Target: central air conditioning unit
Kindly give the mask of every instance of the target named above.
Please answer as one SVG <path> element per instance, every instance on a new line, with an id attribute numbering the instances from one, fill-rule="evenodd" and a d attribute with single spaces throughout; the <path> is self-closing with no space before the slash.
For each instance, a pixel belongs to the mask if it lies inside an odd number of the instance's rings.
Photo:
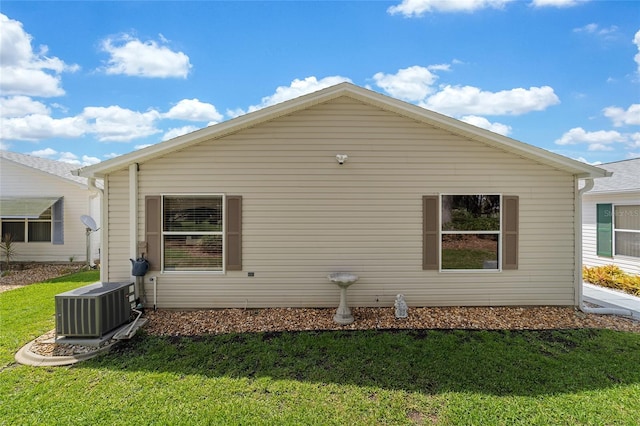
<path id="1" fill-rule="evenodd" d="M 56 336 L 75 337 L 100 337 L 120 326 L 130 321 L 131 309 L 135 307 L 135 290 L 134 283 L 126 282 L 99 282 L 60 294 L 55 296 L 56 316 Z"/>

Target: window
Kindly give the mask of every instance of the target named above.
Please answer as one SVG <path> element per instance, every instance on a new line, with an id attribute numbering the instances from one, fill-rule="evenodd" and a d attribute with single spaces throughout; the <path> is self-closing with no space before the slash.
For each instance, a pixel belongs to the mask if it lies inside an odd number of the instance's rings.
<path id="1" fill-rule="evenodd" d="M 3 239 L 7 235 L 11 235 L 12 241 L 25 243 L 48 242 L 55 244 L 63 244 L 63 198 L 50 200 L 46 199 L 7 199 L 3 200 L 4 208 L 3 217 L 1 221 L 1 234 Z M 23 217 L 16 213 L 21 211 L 26 212 Z"/>
<path id="2" fill-rule="evenodd" d="M 441 269 L 445 270 L 474 269 L 498 269 L 500 230 L 500 195 L 441 195 Z"/>
<path id="3" fill-rule="evenodd" d="M 511 270 L 518 269 L 519 245 L 519 197 L 508 195 L 475 194 L 465 195 L 435 195 L 423 196 L 423 270 Z"/>
<path id="4" fill-rule="evenodd" d="M 611 257 L 614 255 L 634 257 L 640 257 L 640 205 L 625 205 L 597 204 L 597 254 L 600 256 Z"/>
<path id="5" fill-rule="evenodd" d="M 192 196 L 176 195 L 176 196 L 163 196 L 163 226 L 162 230 L 163 252 L 163 265 L 165 271 L 223 271 L 223 205 L 224 201 L 222 195 L 196 195 Z"/>
<path id="6" fill-rule="evenodd" d="M 614 206 L 614 228 L 615 254 L 620 255 L 634 257 L 640 257 L 640 205 L 627 205 L 623 206 Z"/>

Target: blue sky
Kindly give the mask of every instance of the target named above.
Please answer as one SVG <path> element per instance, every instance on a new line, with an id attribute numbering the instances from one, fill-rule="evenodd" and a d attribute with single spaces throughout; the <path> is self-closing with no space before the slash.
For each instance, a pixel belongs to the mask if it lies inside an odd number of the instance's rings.
<path id="1" fill-rule="evenodd" d="M 344 81 L 410 102 L 553 152 L 594 164 L 640 157 L 640 1 L 536 0 L 253 1 L 32 2 L 3 0 L 0 11 L 0 146 L 5 149 L 83 165 L 88 165 Z"/>

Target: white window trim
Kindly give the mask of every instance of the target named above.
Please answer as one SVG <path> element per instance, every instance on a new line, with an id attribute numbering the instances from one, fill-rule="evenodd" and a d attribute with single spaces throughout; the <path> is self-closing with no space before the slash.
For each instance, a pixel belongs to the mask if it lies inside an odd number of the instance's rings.
<path id="1" fill-rule="evenodd" d="M 502 242 L 503 222 L 503 193 L 495 193 L 471 192 L 455 192 L 439 193 L 439 203 L 438 207 L 439 225 L 439 236 L 438 240 L 439 260 L 439 272 L 448 274 L 451 273 L 485 273 L 489 274 L 502 272 L 502 254 L 503 246 Z M 442 200 L 443 196 L 461 196 L 463 195 L 495 195 L 499 196 L 500 205 L 499 220 L 500 226 L 498 231 L 442 231 Z M 495 269 L 442 269 L 443 258 L 442 251 L 442 235 L 455 235 L 457 234 L 461 235 L 468 234 L 498 235 L 498 252 L 497 257 L 498 267 Z"/>
<path id="2" fill-rule="evenodd" d="M 51 244 L 53 241 L 53 216 L 49 219 L 29 218 L 16 218 L 2 219 L 2 223 L 22 223 L 24 227 L 24 231 L 25 241 L 16 241 L 13 243 L 20 244 Z M 29 223 L 48 223 L 50 226 L 50 237 L 48 241 L 32 241 L 29 237 Z"/>
<path id="3" fill-rule="evenodd" d="M 624 232 L 635 233 L 640 234 L 640 230 L 626 229 L 620 228 L 616 228 L 616 208 L 621 207 L 638 206 L 640 209 L 640 205 L 624 203 L 614 204 L 612 202 L 612 216 L 613 214 L 612 223 L 612 258 L 614 259 L 619 258 L 623 259 L 627 259 L 631 261 L 637 261 L 640 257 L 632 256 L 621 254 L 616 253 L 616 242 L 617 232 Z"/>
<path id="4" fill-rule="evenodd" d="M 226 215 L 226 193 L 167 193 L 161 195 L 160 210 L 161 208 L 161 274 L 166 274 L 171 275 L 175 274 L 200 275 L 222 275 L 226 274 Z M 164 201 L 165 197 L 222 197 L 222 230 L 217 232 L 216 231 L 202 232 L 201 235 L 222 235 L 222 266 L 221 270 L 200 271 L 183 271 L 165 270 L 164 260 L 165 258 L 165 249 L 164 245 L 165 235 L 192 235 L 194 232 L 186 232 L 170 231 L 165 234 L 164 227 Z"/>

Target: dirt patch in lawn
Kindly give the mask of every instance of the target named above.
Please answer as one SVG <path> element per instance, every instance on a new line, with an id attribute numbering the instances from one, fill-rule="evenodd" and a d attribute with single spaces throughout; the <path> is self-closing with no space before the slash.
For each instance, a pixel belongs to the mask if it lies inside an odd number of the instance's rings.
<path id="1" fill-rule="evenodd" d="M 86 267 L 86 263 L 71 262 L 69 263 L 14 263 L 8 270 L 3 263 L 0 275 L 0 293 L 27 285 L 42 282 L 54 278 L 78 272 Z"/>

